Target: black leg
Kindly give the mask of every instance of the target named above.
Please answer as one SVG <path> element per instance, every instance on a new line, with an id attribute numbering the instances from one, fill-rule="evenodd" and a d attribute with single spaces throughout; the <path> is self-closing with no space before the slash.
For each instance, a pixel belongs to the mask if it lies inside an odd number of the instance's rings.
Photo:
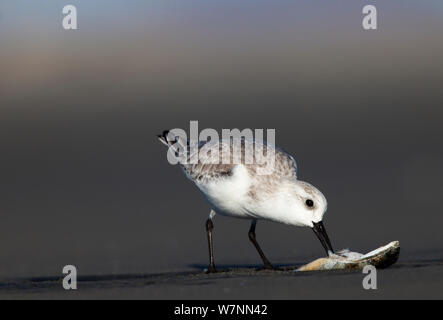
<path id="1" fill-rule="evenodd" d="M 252 220 L 248 235 L 250 240 L 253 244 L 258 252 L 260 256 L 263 261 L 264 265 L 264 269 L 270 270 L 274 270 L 275 269 L 266 257 L 260 247 L 256 239 L 255 229 L 257 221 L 256 220 Z"/>
<path id="2" fill-rule="evenodd" d="M 217 272 L 215 267 L 214 260 L 213 248 L 212 233 L 213 227 L 214 229 L 213 223 L 211 218 L 208 218 L 206 222 L 206 228 L 208 241 L 209 255 L 209 265 L 207 273 L 213 273 Z"/>

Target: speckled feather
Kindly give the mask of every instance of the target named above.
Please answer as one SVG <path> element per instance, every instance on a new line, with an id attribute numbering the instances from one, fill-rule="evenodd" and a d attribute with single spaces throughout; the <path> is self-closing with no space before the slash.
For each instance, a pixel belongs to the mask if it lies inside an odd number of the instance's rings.
<path id="1" fill-rule="evenodd" d="M 256 186 L 249 191 L 249 195 L 253 198 L 257 198 L 258 188 L 272 189 L 274 184 L 279 182 L 282 178 L 297 178 L 297 167 L 295 159 L 290 155 L 279 148 L 257 141 L 250 141 L 243 139 L 232 142 L 226 141 L 208 142 L 204 141 L 194 142 L 180 140 L 179 137 L 168 138 L 168 132 L 163 133 L 163 138 L 173 151 L 177 151 L 180 147 L 183 154 L 186 149 L 186 161 L 181 161 L 180 165 L 189 179 L 197 183 L 204 183 L 210 180 L 221 179 L 226 179 L 232 175 L 232 171 L 237 164 L 245 166 L 251 178 L 256 181 L 251 186 Z M 268 157 L 268 152 L 275 152 L 275 157 L 273 163 L 270 163 L 272 157 Z M 263 174 L 267 168 L 272 169 Z M 229 161 L 221 161 L 224 159 L 229 159 Z M 235 152 L 240 149 L 240 154 Z"/>

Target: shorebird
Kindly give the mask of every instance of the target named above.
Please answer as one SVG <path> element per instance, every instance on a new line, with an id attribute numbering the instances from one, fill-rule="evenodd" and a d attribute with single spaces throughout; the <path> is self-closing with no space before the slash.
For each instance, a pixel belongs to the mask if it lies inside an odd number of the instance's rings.
<path id="1" fill-rule="evenodd" d="M 214 218 L 216 214 L 225 216 L 251 220 L 248 236 L 263 261 L 264 269 L 275 269 L 265 255 L 257 242 L 255 229 L 258 220 L 267 220 L 293 226 L 311 227 L 329 256 L 335 254 L 323 223 L 323 216 L 327 209 L 327 202 L 325 197 L 317 188 L 306 182 L 298 180 L 296 161 L 292 156 L 275 146 L 254 140 L 241 139 L 239 148 L 235 149 L 232 141 L 221 141 L 211 142 L 186 140 L 167 130 L 158 136 L 159 140 L 169 148 L 169 152 L 177 156 L 178 163 L 188 178 L 194 182 L 209 203 L 211 208 L 206 224 L 206 228 L 209 253 L 209 262 L 208 273 L 216 272 L 214 260 L 213 240 Z M 272 165 L 272 170 L 267 173 L 260 173 L 260 169 L 266 168 L 271 158 L 266 155 L 274 154 Z M 254 152 L 257 148 L 261 148 L 261 152 Z M 248 155 L 252 161 L 247 162 Z"/>

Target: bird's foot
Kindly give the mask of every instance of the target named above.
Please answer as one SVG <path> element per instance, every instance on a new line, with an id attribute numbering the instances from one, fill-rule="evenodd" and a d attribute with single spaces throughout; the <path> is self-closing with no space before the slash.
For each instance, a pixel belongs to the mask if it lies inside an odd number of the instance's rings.
<path id="1" fill-rule="evenodd" d="M 217 271 L 215 267 L 216 266 L 209 266 L 205 273 L 206 273 L 206 274 L 217 273 Z"/>
<path id="2" fill-rule="evenodd" d="M 279 269 L 275 267 L 270 263 L 265 263 L 263 267 L 258 269 L 258 271 L 267 270 L 279 270 Z"/>

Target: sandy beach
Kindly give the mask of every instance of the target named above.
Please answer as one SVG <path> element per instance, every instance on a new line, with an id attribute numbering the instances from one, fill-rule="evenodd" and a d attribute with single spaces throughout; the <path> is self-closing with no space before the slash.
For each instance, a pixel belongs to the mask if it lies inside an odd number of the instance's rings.
<path id="1" fill-rule="evenodd" d="M 374 290 L 365 290 L 362 286 L 363 273 L 356 271 L 295 272 L 291 270 L 279 271 L 258 271 L 254 266 L 232 269 L 224 265 L 225 271 L 215 274 L 206 274 L 200 271 L 192 271 L 150 274 L 128 274 L 78 277 L 78 290 L 65 291 L 62 287 L 62 277 L 49 277 L 21 279 L 0 283 L 0 298 L 5 299 L 177 299 L 182 300 L 199 299 L 301 299 L 443 299 L 443 261 L 404 261 L 384 270 L 378 270 L 378 288 Z M 290 270 L 292 266 L 280 266 Z"/>

